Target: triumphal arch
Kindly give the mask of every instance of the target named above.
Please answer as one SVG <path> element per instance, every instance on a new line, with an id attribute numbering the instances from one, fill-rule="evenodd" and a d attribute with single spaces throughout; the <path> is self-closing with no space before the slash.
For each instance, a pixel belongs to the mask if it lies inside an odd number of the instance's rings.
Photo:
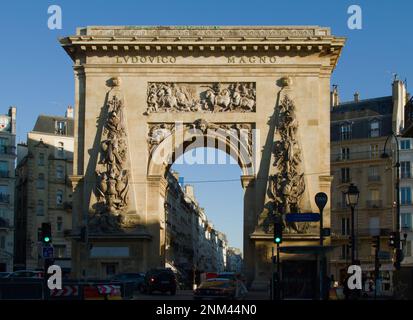
<path id="1" fill-rule="evenodd" d="M 240 181 L 244 190 L 244 268 L 249 280 L 256 286 L 267 284 L 270 273 L 273 242 L 272 232 L 274 217 L 292 213 L 317 212 L 313 196 L 320 191 L 330 194 L 330 77 L 342 50 L 345 39 L 331 35 L 329 28 L 315 26 L 191 27 L 94 26 L 77 29 L 76 35 L 61 39 L 61 44 L 74 62 L 75 86 L 75 149 L 73 183 L 73 264 L 76 275 L 100 276 L 104 264 L 116 264 L 117 272 L 141 270 L 163 265 L 164 248 L 166 171 L 177 157 L 192 147 L 210 146 L 224 150 L 237 159 L 242 171 Z M 303 246 L 317 244 L 319 232 L 316 226 L 310 223 L 285 223 L 283 246 Z M 312 261 L 314 257 L 301 254 L 283 255 L 283 262 Z M 330 221 L 330 203 L 325 209 L 324 225 L 328 228 Z M 78 241 L 83 227 L 87 227 L 88 242 Z"/>

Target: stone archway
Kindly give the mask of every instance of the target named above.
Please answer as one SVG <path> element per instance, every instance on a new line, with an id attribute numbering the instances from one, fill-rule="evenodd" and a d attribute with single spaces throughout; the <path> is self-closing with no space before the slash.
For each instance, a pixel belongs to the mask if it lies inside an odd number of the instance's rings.
<path id="1" fill-rule="evenodd" d="M 243 171 L 241 179 L 244 190 L 244 247 L 249 246 L 246 254 L 248 278 L 257 285 L 266 286 L 271 269 L 271 250 L 274 244 L 271 229 L 264 227 L 273 209 L 282 206 L 292 211 L 317 212 L 313 198 L 320 191 L 330 194 L 330 76 L 339 58 L 345 39 L 331 35 L 330 29 L 321 27 L 266 27 L 249 27 L 88 27 L 78 29 L 77 34 L 61 40 L 61 44 L 74 62 L 76 92 L 74 174 L 71 178 L 74 190 L 73 209 L 73 239 L 79 238 L 80 226 L 87 225 L 90 229 L 89 237 L 94 249 L 89 252 L 86 245 L 77 241 L 73 241 L 73 263 L 76 274 L 80 275 L 83 270 L 95 270 L 104 262 L 118 261 L 120 271 L 138 271 L 160 265 L 162 258 L 159 232 L 163 207 L 159 196 L 165 189 L 165 163 L 153 161 L 158 157 L 162 159 L 160 146 L 174 141 L 181 131 L 185 135 L 190 127 L 202 131 L 197 136 L 204 141 L 221 142 L 226 152 L 234 152 Z M 252 166 L 248 166 L 251 159 L 248 143 L 241 139 L 229 144 L 226 139 L 203 132 L 208 126 L 229 130 L 255 129 L 259 132 Z M 284 245 L 312 245 L 317 243 L 318 235 L 312 227 L 292 231 L 286 235 Z M 330 204 L 325 207 L 325 228 L 330 226 Z M 183 129 L 174 132 L 176 123 L 182 123 Z M 166 161 L 174 152 L 165 152 Z M 302 259 L 292 255 L 287 259 Z M 237 143 L 242 147 L 235 151 Z"/>

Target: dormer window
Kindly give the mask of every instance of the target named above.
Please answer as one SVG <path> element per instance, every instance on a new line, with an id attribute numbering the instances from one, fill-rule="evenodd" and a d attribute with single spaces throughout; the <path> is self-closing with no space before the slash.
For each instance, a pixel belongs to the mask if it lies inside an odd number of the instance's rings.
<path id="1" fill-rule="evenodd" d="M 370 122 L 370 137 L 379 137 L 380 135 L 380 122 L 377 120 L 372 120 L 374 121 Z"/>
<path id="2" fill-rule="evenodd" d="M 56 134 L 62 135 L 66 135 L 66 131 L 67 125 L 66 121 L 56 121 Z"/>

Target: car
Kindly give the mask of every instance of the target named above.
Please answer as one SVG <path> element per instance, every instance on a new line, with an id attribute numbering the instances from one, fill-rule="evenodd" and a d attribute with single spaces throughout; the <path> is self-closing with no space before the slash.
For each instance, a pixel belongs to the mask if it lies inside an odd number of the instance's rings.
<path id="1" fill-rule="evenodd" d="M 8 278 L 42 278 L 44 277 L 44 273 L 43 271 L 27 270 L 21 270 L 13 272 L 6 276 Z"/>
<path id="2" fill-rule="evenodd" d="M 177 288 L 177 280 L 175 275 L 171 269 L 165 268 L 160 269 L 154 269 L 150 270 L 146 273 L 144 282 L 142 288 L 141 292 L 151 294 L 155 291 L 159 291 L 163 293 L 170 292 L 171 295 L 175 295 Z"/>
<path id="3" fill-rule="evenodd" d="M 212 300 L 219 299 L 236 299 L 236 282 L 231 279 L 225 278 L 210 278 L 200 284 L 200 285 L 194 292 L 194 300 L 208 299 Z"/>
<path id="4" fill-rule="evenodd" d="M 131 282 L 135 283 L 133 284 L 134 291 L 141 291 L 145 278 L 145 274 L 143 273 L 119 273 L 111 278 L 111 281 Z"/>
<path id="5" fill-rule="evenodd" d="M 10 274 L 10 272 L 0 272 L 0 278 L 5 278 L 9 276 Z"/>

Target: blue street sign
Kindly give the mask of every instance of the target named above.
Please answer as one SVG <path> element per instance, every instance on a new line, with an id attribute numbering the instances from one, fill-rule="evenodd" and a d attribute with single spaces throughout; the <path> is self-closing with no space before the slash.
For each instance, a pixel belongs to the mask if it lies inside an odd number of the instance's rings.
<path id="1" fill-rule="evenodd" d="M 43 258 L 53 258 L 53 256 L 54 252 L 53 247 L 49 246 L 47 247 L 43 247 Z"/>
<path id="2" fill-rule="evenodd" d="M 320 220 L 320 214 L 318 213 L 295 213 L 293 214 L 286 214 L 285 216 L 285 220 L 288 222 L 316 222 Z"/>

